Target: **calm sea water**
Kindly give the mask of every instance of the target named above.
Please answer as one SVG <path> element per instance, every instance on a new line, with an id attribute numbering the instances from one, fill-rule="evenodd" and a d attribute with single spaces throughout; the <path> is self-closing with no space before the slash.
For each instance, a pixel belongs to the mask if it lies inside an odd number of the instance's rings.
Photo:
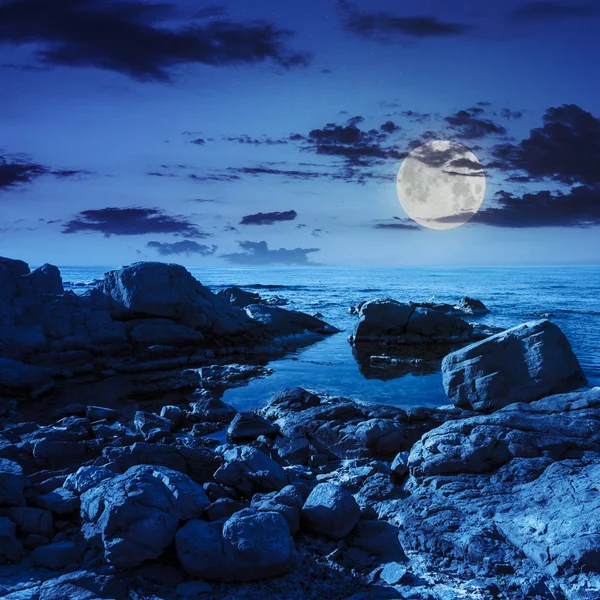
<path id="1" fill-rule="evenodd" d="M 592 385 L 600 385 L 600 267 L 553 267 L 383 268 L 306 267 L 302 268 L 189 268 L 195 277 L 214 291 L 233 285 L 259 292 L 263 297 L 280 296 L 289 300 L 287 307 L 311 313 L 320 312 L 326 321 L 338 327 L 342 332 L 269 364 L 276 371 L 269 377 L 252 381 L 247 386 L 226 391 L 224 399 L 240 409 L 264 404 L 273 392 L 289 386 L 301 386 L 336 395 L 401 406 L 448 404 L 439 373 L 420 376 L 410 374 L 391 380 L 366 379 L 361 373 L 347 341 L 356 321 L 347 308 L 361 301 L 387 296 L 402 301 L 418 301 L 455 302 L 465 294 L 482 300 L 492 312 L 479 321 L 507 328 L 537 318 L 540 313 L 552 313 L 551 318 L 567 335 Z M 75 291 L 86 288 L 70 284 L 87 283 L 101 276 L 111 267 L 61 267 L 63 278 Z"/>

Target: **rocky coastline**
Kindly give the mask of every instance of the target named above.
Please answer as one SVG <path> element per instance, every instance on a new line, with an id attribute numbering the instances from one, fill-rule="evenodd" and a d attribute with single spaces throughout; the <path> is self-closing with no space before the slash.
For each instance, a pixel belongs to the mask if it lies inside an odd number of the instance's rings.
<path id="1" fill-rule="evenodd" d="M 285 309 L 285 299 L 265 303 L 258 294 L 232 287 L 215 295 L 180 266 L 141 262 L 107 274 L 94 289 L 81 295 L 64 291 L 58 269 L 48 264 L 32 272 L 24 262 L 0 258 L 0 597 L 10 600 L 93 599 L 374 599 L 451 600 L 459 598 L 493 599 L 593 600 L 600 595 L 600 388 L 586 388 L 587 380 L 561 329 L 543 318 L 504 331 L 469 323 L 469 317 L 487 310 L 482 303 L 467 297 L 455 305 L 405 304 L 388 299 L 368 301 L 350 310 L 359 317 L 350 342 L 364 369 L 440 369 L 449 405 L 436 408 L 399 408 L 326 395 L 327 390 L 286 389 L 275 395 L 266 406 L 240 413 L 221 399 L 223 389 L 269 374 L 268 360 L 338 331 L 315 316 Z"/>

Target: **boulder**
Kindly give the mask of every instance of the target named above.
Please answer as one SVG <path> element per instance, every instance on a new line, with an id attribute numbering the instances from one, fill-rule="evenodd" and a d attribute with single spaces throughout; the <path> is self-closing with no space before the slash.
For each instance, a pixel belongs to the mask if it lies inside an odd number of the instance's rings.
<path id="1" fill-rule="evenodd" d="M 11 460 L 4 458 L 0 458 L 0 506 L 17 506 L 23 503 L 23 497 L 24 477 L 22 467 L 17 463 Z"/>
<path id="2" fill-rule="evenodd" d="M 293 564 L 295 553 L 294 543 L 285 520 L 280 514 L 273 512 L 258 512 L 249 508 L 236 513 L 223 523 L 218 521 L 210 522 L 195 520 L 188 523 L 177 532 L 176 543 L 178 556 L 185 570 L 193 577 L 219 581 L 247 581 L 275 577 L 288 571 Z"/>
<path id="3" fill-rule="evenodd" d="M 55 265 L 45 264 L 24 276 L 24 278 L 31 286 L 33 292 L 37 297 L 43 294 L 56 295 L 63 295 L 64 289 L 61 275 L 59 270 Z"/>
<path id="4" fill-rule="evenodd" d="M 481 315 L 486 314 L 490 312 L 488 308 L 479 300 L 466 296 L 465 296 L 455 305 L 455 309 L 467 314 L 474 315 Z"/>
<path id="5" fill-rule="evenodd" d="M 301 526 L 304 531 L 324 536 L 333 539 L 338 540 L 349 534 L 356 524 L 360 516 L 360 510 L 352 495 L 342 487 L 328 483 L 319 483 L 312 491 L 308 497 L 302 509 L 301 516 Z"/>
<path id="6" fill-rule="evenodd" d="M 154 262 L 138 262 L 118 270 L 106 273 L 99 289 L 110 299 L 110 311 L 115 319 L 128 319 L 142 317 L 166 318 L 193 328 L 202 332 L 219 336 L 231 336 L 248 332 L 251 322 L 244 312 L 231 306 L 227 300 L 214 294 L 200 283 L 183 267 L 179 265 Z"/>
<path id="7" fill-rule="evenodd" d="M 189 404 L 193 415 L 203 421 L 212 422 L 230 422 L 235 416 L 237 412 L 231 405 L 225 403 L 208 392 L 208 394 L 204 394 L 195 401 Z"/>
<path id="8" fill-rule="evenodd" d="M 443 381 L 445 392 L 456 406 L 485 412 L 494 410 L 515 402 L 530 402 L 549 395 L 571 391 L 586 385 L 587 381 L 566 337 L 560 329 L 548 320 L 539 320 L 525 323 L 454 352 L 445 357 L 442 364 Z"/>
<path id="9" fill-rule="evenodd" d="M 208 579 L 218 581 L 233 581 L 234 577 L 233 565 L 225 550 L 222 532 L 223 528 L 223 521 L 217 521 L 209 522 L 201 520 L 191 520 L 178 530 L 175 540 L 178 558 L 186 572 L 194 578 Z"/>
<path id="10" fill-rule="evenodd" d="M 61 541 L 50 544 L 41 546 L 32 551 L 31 558 L 34 565 L 53 570 L 57 570 L 62 569 L 70 565 L 78 562 L 82 555 L 82 549 L 71 541 Z"/>
<path id="11" fill-rule="evenodd" d="M 44 370 L 38 367 L 6 358 L 0 358 L 0 395 L 9 396 L 15 396 L 31 398 L 36 398 L 49 391 L 54 387 L 54 381 L 50 375 Z"/>
<path id="12" fill-rule="evenodd" d="M 101 545 L 107 561 L 119 568 L 134 568 L 145 560 L 158 558 L 169 544 L 174 540 L 179 522 L 199 517 L 209 503 L 203 488 L 184 474 L 162 467 L 140 465 L 131 468 L 123 474 L 104 481 L 81 496 L 81 517 L 83 522 L 82 531 L 86 538 Z"/>
<path id="13" fill-rule="evenodd" d="M 285 519 L 292 535 L 298 532 L 300 527 L 300 514 L 303 504 L 303 497 L 297 488 L 292 485 L 288 485 L 278 492 L 273 492 L 266 494 L 255 494 L 252 499 L 250 507 L 262 512 L 276 512 L 281 514 Z"/>
<path id="14" fill-rule="evenodd" d="M 247 581 L 270 578 L 284 574 L 292 568 L 295 558 L 295 546 L 286 521 L 284 517 L 276 512 L 257 512 L 251 509 L 247 509 L 234 514 L 223 526 L 223 536 L 225 553 L 231 558 L 236 581 Z"/>
<path id="15" fill-rule="evenodd" d="M 237 413 L 227 429 L 227 437 L 228 441 L 239 444 L 253 441 L 262 435 L 273 438 L 277 435 L 277 427 L 265 418 L 251 411 Z"/>
<path id="16" fill-rule="evenodd" d="M 16 525 L 11 520 L 4 516 L 0 516 L 0 564 L 8 561 L 13 562 L 17 560 L 20 556 L 23 548 L 21 543 L 16 536 Z"/>
<path id="17" fill-rule="evenodd" d="M 253 304 L 262 304 L 262 299 L 260 295 L 254 292 L 245 291 L 238 287 L 228 287 L 218 292 L 218 295 L 227 299 L 231 305 L 240 308 L 244 308 Z"/>
<path id="18" fill-rule="evenodd" d="M 8 509 L 7 516 L 16 524 L 18 529 L 21 533 L 42 536 L 50 539 L 54 534 L 53 517 L 50 511 L 39 508 L 21 506 Z"/>
<path id="19" fill-rule="evenodd" d="M 261 492 L 279 491 L 286 486 L 288 482 L 286 474 L 280 465 L 264 453 L 250 446 L 240 446 L 223 451 L 223 464 L 214 474 L 215 480 L 222 484 L 233 488 L 243 495 L 250 496 L 254 493 Z"/>

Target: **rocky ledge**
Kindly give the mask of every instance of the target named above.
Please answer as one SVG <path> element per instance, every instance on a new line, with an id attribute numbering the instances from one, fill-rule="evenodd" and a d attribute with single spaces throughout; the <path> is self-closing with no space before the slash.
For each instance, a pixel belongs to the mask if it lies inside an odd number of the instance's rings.
<path id="1" fill-rule="evenodd" d="M 264 301 L 256 294 L 244 293 L 237 288 L 230 288 L 217 295 L 197 281 L 184 267 L 172 264 L 141 262 L 107 273 L 95 288 L 81 295 L 64 291 L 60 271 L 50 264 L 31 271 L 23 261 L 0 258 L 0 394 L 35 398 L 49 391 L 56 381 L 81 377 L 99 379 L 125 373 L 177 370 L 215 363 L 215 357 L 237 357 L 240 362 L 278 356 L 292 348 L 311 343 L 339 330 L 319 319 L 297 311 L 287 310 Z"/>
<path id="2" fill-rule="evenodd" d="M 457 598 L 571 600 L 600 597 L 600 388 L 582 389 L 587 380 L 563 333 L 548 321 L 530 322 L 448 354 L 441 367 L 451 406 L 407 409 L 364 403 L 297 388 L 281 391 L 262 409 L 238 413 L 215 393 L 221 379 L 235 379 L 252 367 L 211 366 L 203 376 L 208 384 L 190 393 L 186 401 L 152 410 L 130 411 L 81 401 L 61 408 L 47 425 L 23 414 L 29 404 L 6 398 L 0 434 L 0 563 L 0 596 L 12 600 L 88 599 L 263 598 L 453 600 Z M 109 275 L 102 285 L 107 323 L 120 323 L 128 334 L 141 324 L 139 319 L 166 319 L 216 341 L 235 332 L 274 331 L 274 323 L 257 303 L 249 305 L 261 318 L 223 308 L 224 320 L 210 319 L 214 298 L 191 281 L 166 302 L 155 302 L 142 275 L 146 267 L 135 266 Z M 164 275 L 182 272 L 166 268 Z"/>

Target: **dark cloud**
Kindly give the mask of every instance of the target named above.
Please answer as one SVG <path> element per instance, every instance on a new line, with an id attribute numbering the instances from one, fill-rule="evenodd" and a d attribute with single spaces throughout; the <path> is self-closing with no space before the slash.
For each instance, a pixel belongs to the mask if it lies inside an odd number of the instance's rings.
<path id="1" fill-rule="evenodd" d="M 238 175 L 233 173 L 212 173 L 203 175 L 191 174 L 187 177 L 192 180 L 198 182 L 229 182 L 239 180 L 242 178 Z"/>
<path id="2" fill-rule="evenodd" d="M 0 156 L 0 190 L 7 190 L 22 185 L 30 184 L 36 179 L 44 175 L 50 175 L 62 179 L 72 178 L 80 175 L 91 174 L 87 171 L 79 170 L 68 170 L 64 169 L 54 170 L 49 167 L 33 162 L 23 157 L 18 157 Z"/>
<path id="3" fill-rule="evenodd" d="M 554 192 L 546 190 L 532 193 L 526 193 L 521 196 L 502 191 L 495 195 L 498 206 L 479 211 L 473 218 L 471 222 L 498 227 L 527 228 L 554 227 L 576 227 L 580 228 L 600 225 L 600 185 L 594 187 L 586 186 L 580 186 L 574 187 L 567 193 Z"/>
<path id="4" fill-rule="evenodd" d="M 600 7 L 596 4 L 580 4 L 570 3 L 548 2 L 541 1 L 539 2 L 529 2 L 519 7 L 511 13 L 511 19 L 518 21 L 538 21 L 543 19 L 548 20 L 562 20 L 568 18 L 588 18 L 596 16 L 600 14 Z"/>
<path id="5" fill-rule="evenodd" d="M 342 24 L 346 30 L 359 36 L 373 38 L 383 41 L 391 41 L 395 39 L 444 37 L 464 35 L 470 32 L 471 26 L 463 23 L 443 22 L 432 16 L 406 17 L 399 16 L 386 12 L 367 12 L 361 10 L 347 0 L 340 0 L 339 4 L 342 11 Z"/>
<path id="6" fill-rule="evenodd" d="M 238 142 L 236 143 L 251 145 L 285 145 L 289 143 L 287 139 L 279 139 L 270 137 L 265 135 L 259 138 L 253 138 L 245 134 L 237 136 L 224 137 L 225 141 Z"/>
<path id="7" fill-rule="evenodd" d="M 0 5 L 0 43 L 15 45 L 36 45 L 38 49 L 36 55 L 40 64 L 79 67 L 93 67 L 119 72 L 138 79 L 169 81 L 174 67 L 197 63 L 215 66 L 256 63 L 269 60 L 286 68 L 307 64 L 307 56 L 288 50 L 287 45 L 291 32 L 266 22 L 236 23 L 223 18 L 191 22 L 183 27 L 176 28 L 170 25 L 170 21 L 181 18 L 177 6 L 165 3 L 137 2 L 126 0 L 119 2 L 101 2 L 97 0 L 10 0 Z M 206 15 L 200 14 L 197 18 L 206 19 Z M 215 13 L 210 17 L 222 15 Z"/>
<path id="8" fill-rule="evenodd" d="M 164 256 L 175 255 L 180 255 L 184 254 L 188 256 L 192 254 L 197 254 L 203 256 L 214 255 L 219 246 L 213 245 L 209 246 L 190 240 L 177 241 L 179 242 L 170 243 L 154 241 L 150 241 L 145 245 L 149 248 L 155 249 L 159 254 Z"/>
<path id="9" fill-rule="evenodd" d="M 199 138 L 192 140 L 190 143 L 197 145 L 202 146 L 206 144 L 206 140 L 202 138 Z"/>
<path id="10" fill-rule="evenodd" d="M 391 221 L 376 222 L 372 228 L 379 229 L 402 230 L 411 231 L 420 230 L 422 229 L 416 222 L 411 219 L 404 218 L 398 217 L 394 217 Z"/>
<path id="11" fill-rule="evenodd" d="M 254 214 L 244 216 L 240 222 L 240 225 L 271 225 L 278 222 L 293 221 L 297 216 L 296 210 L 290 210 L 288 211 L 264 213 L 261 212 Z"/>
<path id="12" fill-rule="evenodd" d="M 495 123 L 489 119 L 478 116 L 484 111 L 476 106 L 466 110 L 461 110 L 454 114 L 445 118 L 454 132 L 456 138 L 473 140 L 482 138 L 488 135 L 504 135 L 507 133 L 504 127 Z"/>
<path id="13" fill-rule="evenodd" d="M 582 184 L 594 186 L 600 183 L 600 119 L 576 105 L 570 104 L 548 109 L 544 115 L 543 126 L 531 130 L 529 137 L 516 144 L 509 143 L 496 146 L 493 150 L 494 161 L 490 166 L 506 171 L 522 171 L 532 179 L 551 179 L 564 184 Z"/>
<path id="14" fill-rule="evenodd" d="M 194 198 L 196 199 L 192 199 L 188 200 L 188 202 L 201 203 L 216 203 L 217 201 L 216 199 L 204 198 Z"/>
<path id="15" fill-rule="evenodd" d="M 318 248 L 302 248 L 288 249 L 282 248 L 275 250 L 270 250 L 266 241 L 255 242 L 247 241 L 238 242 L 242 252 L 228 254 L 222 255 L 222 258 L 233 264 L 249 265 L 307 265 L 314 264 L 309 261 L 309 254 L 320 251 Z"/>
<path id="16" fill-rule="evenodd" d="M 322 173 L 313 171 L 306 171 L 291 169 L 278 169 L 262 166 L 256 167 L 229 168 L 230 172 L 236 174 L 231 176 L 238 179 L 240 178 L 239 174 L 259 176 L 266 175 L 275 175 L 287 177 L 293 179 L 308 180 L 312 180 L 327 176 Z"/>
<path id="17" fill-rule="evenodd" d="M 403 155 L 396 147 L 386 145 L 387 139 L 399 129 L 390 120 L 377 129 L 361 129 L 360 124 L 364 121 L 363 117 L 358 116 L 350 119 L 342 126 L 331 122 L 322 128 L 311 130 L 305 139 L 306 143 L 302 149 L 321 155 L 342 158 L 351 166 L 367 166 L 388 159 L 402 159 Z"/>
<path id="18" fill-rule="evenodd" d="M 514 111 L 508 108 L 504 108 L 501 112 L 501 116 L 504 118 L 509 119 L 520 119 L 524 116 L 522 111 Z"/>
<path id="19" fill-rule="evenodd" d="M 161 210 L 141 207 L 125 208 L 108 207 L 101 209 L 83 211 L 63 225 L 63 233 L 99 232 L 107 236 L 114 235 L 137 235 L 161 233 L 166 234 L 173 234 L 195 238 L 203 238 L 210 237 L 210 234 L 204 233 L 194 224 L 184 217 L 167 215 Z"/>

